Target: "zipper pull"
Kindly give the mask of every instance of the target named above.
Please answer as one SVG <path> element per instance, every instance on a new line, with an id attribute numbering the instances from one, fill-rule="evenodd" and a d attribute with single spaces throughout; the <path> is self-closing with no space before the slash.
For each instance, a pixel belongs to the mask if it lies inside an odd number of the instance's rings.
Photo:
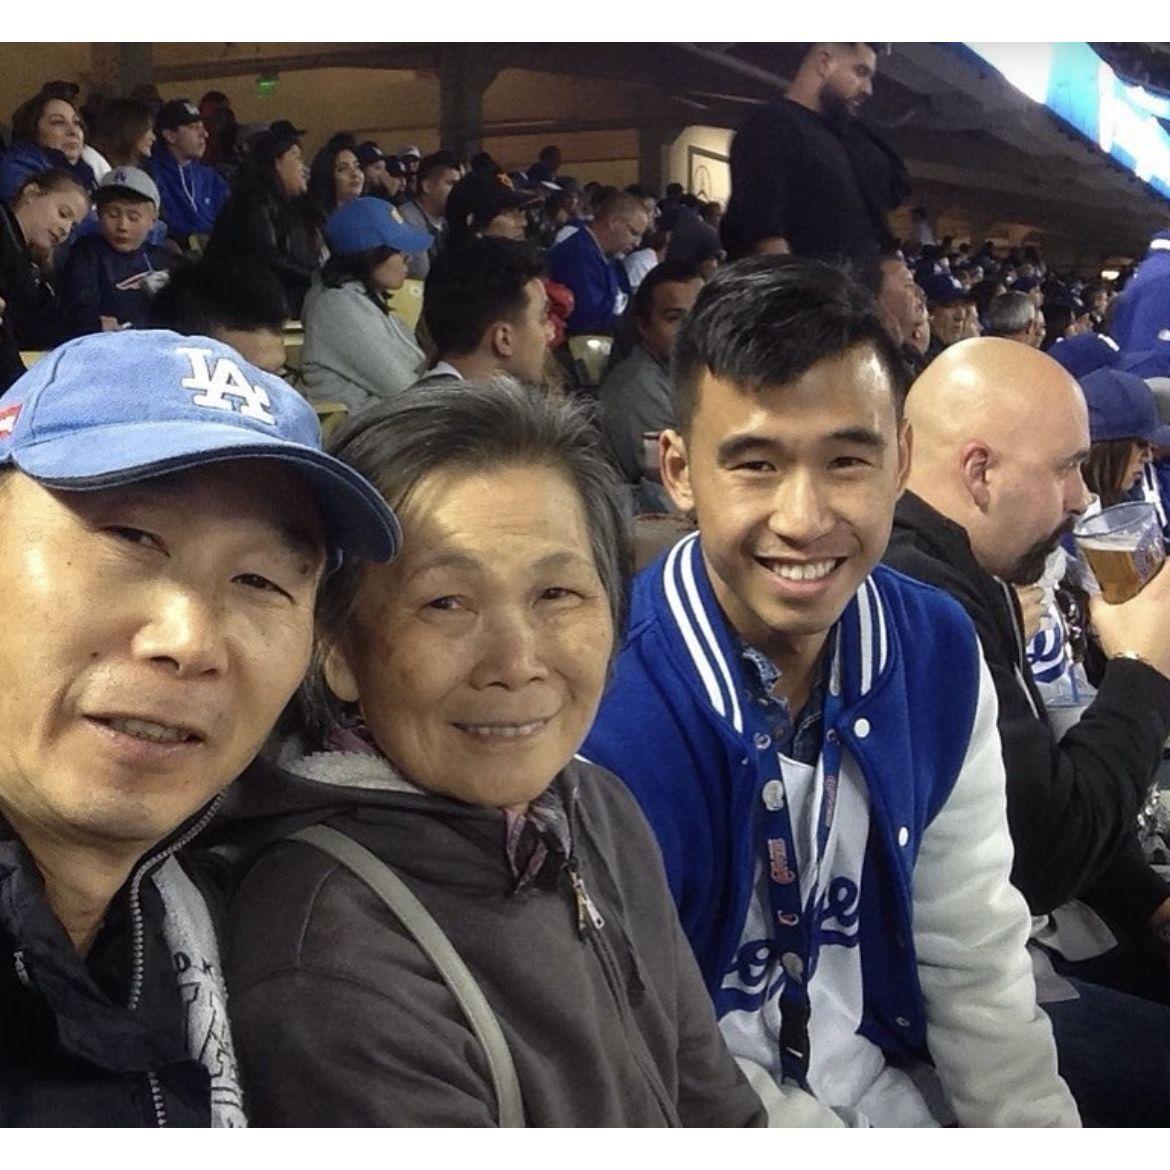
<path id="1" fill-rule="evenodd" d="M 580 937 L 584 937 L 588 922 L 592 922 L 593 928 L 599 931 L 604 927 L 605 921 L 590 897 L 577 868 L 575 860 L 570 860 L 567 866 L 570 880 L 576 899 L 578 918 L 578 932 Z"/>

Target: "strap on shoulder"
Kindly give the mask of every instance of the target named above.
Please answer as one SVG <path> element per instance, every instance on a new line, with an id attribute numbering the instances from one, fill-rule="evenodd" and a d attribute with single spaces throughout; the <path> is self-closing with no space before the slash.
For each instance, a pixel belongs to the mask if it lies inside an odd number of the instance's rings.
<path id="1" fill-rule="evenodd" d="M 314 824 L 301 829 L 287 838 L 308 844 L 329 855 L 360 879 L 386 904 L 434 965 L 457 1001 L 485 1053 L 497 1100 L 499 1126 L 511 1128 L 525 1126 L 521 1092 L 510 1050 L 498 1021 L 474 977 L 436 921 L 392 868 L 350 837 L 324 824 Z"/>

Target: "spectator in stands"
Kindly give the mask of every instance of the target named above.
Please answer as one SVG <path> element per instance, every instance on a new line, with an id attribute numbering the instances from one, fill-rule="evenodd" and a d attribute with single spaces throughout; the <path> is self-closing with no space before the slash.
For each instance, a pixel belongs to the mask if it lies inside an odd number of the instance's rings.
<path id="1" fill-rule="evenodd" d="M 116 167 L 107 173 L 94 196 L 100 230 L 75 241 L 59 281 L 64 337 L 70 338 L 92 333 L 145 325 L 148 317 L 150 298 L 167 282 L 174 255 L 168 248 L 148 242 L 160 207 L 158 187 L 146 172 L 136 167 Z"/>
<path id="2" fill-rule="evenodd" d="M 1162 574 L 1125 605 L 1093 604 L 1093 626 L 1109 661 L 1097 695 L 1078 724 L 1056 740 L 1024 657 L 1019 606 L 1008 585 L 1032 583 L 1089 498 L 1080 470 L 1089 454 L 1090 437 L 1084 400 L 1073 379 L 1051 359 L 997 337 L 966 341 L 935 360 L 910 392 L 906 413 L 914 434 L 914 458 L 906 492 L 898 504 L 886 563 L 952 594 L 975 624 L 998 700 L 998 728 L 1007 780 L 1007 807 L 1014 851 L 1012 879 L 1036 916 L 1062 911 L 1038 932 L 1061 972 L 1080 973 L 1079 966 L 1060 963 L 1062 946 L 1080 960 L 1106 948 L 1085 946 L 1100 937 L 1064 904 L 1079 898 L 1123 930 L 1170 958 L 1170 888 L 1145 862 L 1136 838 L 1136 815 L 1146 798 L 1170 728 L 1170 629 L 1164 617 L 1170 600 L 1170 574 Z M 1170 1110 L 1170 1014 L 1165 1007 L 1073 978 L 1061 987 L 1057 1002 L 1045 1002 L 1056 1036 L 1061 1068 L 1085 1116 L 1103 1124 L 1152 1124 Z"/>
<path id="3" fill-rule="evenodd" d="M 683 319 L 694 304 L 703 283 L 703 277 L 692 267 L 668 262 L 656 266 L 643 280 L 633 298 L 633 315 L 640 341 L 631 354 L 608 372 L 598 391 L 601 424 L 613 456 L 625 482 L 631 486 L 635 513 L 673 511 L 669 498 L 658 481 L 657 464 L 648 468 L 644 436 L 677 428 L 670 380 L 669 365 L 671 347 Z"/>
<path id="4" fill-rule="evenodd" d="M 26 370 L 20 355 L 19 347 L 11 330 L 7 325 L 5 317 L 7 305 L 0 296 L 0 394 L 7 390 Z"/>
<path id="5" fill-rule="evenodd" d="M 388 202 L 396 204 L 405 184 L 405 176 L 400 160 L 393 158 L 388 158 L 374 141 L 365 141 L 358 146 L 356 154 L 364 179 L 362 194 L 383 199 Z"/>
<path id="6" fill-rule="evenodd" d="M 967 301 L 961 285 L 951 276 L 942 273 L 928 274 L 918 276 L 918 282 L 922 288 L 926 299 L 930 326 L 930 340 L 925 354 L 926 362 L 930 362 L 947 347 L 961 340 L 967 316 Z"/>
<path id="7" fill-rule="evenodd" d="M 11 203 L 24 181 L 34 175 L 52 169 L 62 170 L 69 174 L 88 196 L 93 191 L 96 181 L 92 170 L 81 156 L 85 141 L 84 129 L 79 113 L 69 101 L 43 91 L 22 104 L 12 115 L 12 144 L 0 158 L 0 200 Z"/>
<path id="8" fill-rule="evenodd" d="M 147 326 L 183 334 L 211 337 L 226 344 L 257 368 L 283 377 L 286 369 L 283 329 L 288 313 L 283 287 L 275 274 L 267 268 L 246 260 L 217 264 L 203 260 L 180 267 L 172 273 L 170 281 L 151 301 Z"/>
<path id="9" fill-rule="evenodd" d="M 568 287 L 575 297 L 575 307 L 567 325 L 570 333 L 612 333 L 628 302 L 629 288 L 624 269 L 617 260 L 634 249 L 649 226 L 649 218 L 638 199 L 626 192 L 615 192 L 601 204 L 593 221 L 548 252 L 547 262 L 552 279 Z"/>
<path id="10" fill-rule="evenodd" d="M 930 225 L 928 212 L 923 206 L 916 206 L 910 211 L 911 223 L 911 239 L 921 246 L 932 245 L 936 243 L 933 231 Z"/>
<path id="11" fill-rule="evenodd" d="M 1170 447 L 1170 427 L 1162 426 L 1153 392 L 1142 378 L 1125 370 L 1104 368 L 1081 378 L 1079 382 L 1088 407 L 1091 447 L 1082 473 L 1089 491 L 1098 497 L 1102 508 L 1132 500 L 1155 447 Z"/>
<path id="12" fill-rule="evenodd" d="M 643 246 L 627 255 L 623 261 L 627 279 L 632 294 L 636 293 L 638 288 L 647 274 L 665 259 L 666 253 L 671 240 L 671 233 L 659 225 L 651 228 L 643 240 Z"/>
<path id="13" fill-rule="evenodd" d="M 1066 296 L 1062 297 L 1047 297 L 1041 311 L 1041 318 L 1044 324 L 1044 338 L 1040 348 L 1047 352 L 1059 341 L 1067 339 L 1085 331 L 1084 310 L 1080 302 Z"/>
<path id="14" fill-rule="evenodd" d="M 709 279 L 726 256 L 718 231 L 690 208 L 682 206 L 673 218 L 673 227 L 665 255 L 665 261 L 695 268 L 705 279 Z"/>
<path id="15" fill-rule="evenodd" d="M 52 348 L 61 340 L 60 306 L 48 274 L 35 257 L 51 255 L 53 249 L 65 241 L 75 226 L 89 212 L 89 197 L 73 175 L 65 171 L 53 170 L 34 175 L 24 180 L 13 199 L 0 203 L 0 295 L 6 302 L 3 327 L 5 336 L 20 350 L 42 350 Z"/>
<path id="16" fill-rule="evenodd" d="M 483 379 L 502 374 L 533 385 L 541 382 L 552 334 L 548 298 L 542 281 L 543 261 L 531 245 L 515 240 L 487 237 L 466 242 L 462 247 L 445 249 L 435 262 L 428 277 L 423 307 L 423 318 L 437 357 L 424 379 Z"/>
<path id="17" fill-rule="evenodd" d="M 559 147 L 555 145 L 547 145 L 541 149 L 537 162 L 531 165 L 527 171 L 528 180 L 533 184 L 544 183 L 555 183 L 557 179 L 557 174 L 562 164 L 562 153 Z"/>
<path id="18" fill-rule="evenodd" d="M 1100 330 L 1103 326 L 1105 315 L 1109 305 L 1110 296 L 1108 287 L 1101 281 L 1090 281 L 1082 289 L 1081 298 L 1090 315 L 1091 323 L 1090 327 L 1095 331 Z"/>
<path id="19" fill-rule="evenodd" d="M 678 544 L 636 581 L 628 636 L 583 754 L 630 784 L 656 831 L 676 903 L 732 1051 L 760 1074 L 757 1089 L 832 1124 L 832 1108 L 885 1125 L 933 1124 L 954 1117 L 963 1125 L 1077 1125 L 1077 1111 L 1058 1073 L 1050 1027 L 1036 1004 L 1027 952 L 1028 908 L 1008 881 L 1011 858 L 992 690 L 971 624 L 952 601 L 877 566 L 909 464 L 909 437 L 900 416 L 906 374 L 865 290 L 835 268 L 800 258 L 758 257 L 722 269 L 706 284 L 675 340 L 672 370 L 678 426 L 663 436 L 662 475 L 677 507 L 695 511 L 700 534 Z M 927 1052 L 937 1072 L 933 1110 L 920 1086 L 932 1077 Z"/>
<path id="20" fill-rule="evenodd" d="M 321 244 L 315 216 L 303 198 L 308 188 L 297 128 L 286 122 L 258 135 L 252 142 L 250 154 L 241 169 L 234 194 L 222 210 L 206 250 L 207 259 L 221 263 L 245 260 L 268 267 L 282 282 L 290 315 L 299 319 L 305 294 L 320 262 Z"/>
<path id="21" fill-rule="evenodd" d="M 842 133 L 872 92 L 877 59 L 873 46 L 861 43 L 819 43 L 811 46 L 782 99 L 752 109 L 740 124 L 731 147 L 731 196 L 722 227 L 723 241 L 732 259 L 755 252 L 792 252 L 799 255 L 867 261 L 876 257 L 887 234 L 885 210 L 868 190 L 869 178 L 850 151 Z"/>
<path id="22" fill-rule="evenodd" d="M 991 301 L 988 310 L 985 334 L 990 337 L 1006 338 L 1036 348 L 1041 348 L 1045 334 L 1044 317 L 1032 298 L 1025 293 L 1013 290 L 996 297 Z"/>
<path id="23" fill-rule="evenodd" d="M 206 133 L 206 145 L 202 160 L 207 165 L 218 168 L 233 165 L 237 160 L 236 142 L 237 126 L 235 114 L 229 97 L 221 91 L 211 89 L 200 98 L 199 109 Z"/>
<path id="24" fill-rule="evenodd" d="M 162 197 L 162 217 L 166 223 L 170 237 L 186 250 L 192 235 L 210 234 L 229 195 L 228 184 L 217 171 L 201 162 L 207 140 L 207 133 L 198 109 L 186 98 L 165 102 L 155 118 L 156 142 L 153 149 L 151 171 Z"/>
<path id="25" fill-rule="evenodd" d="M 575 183 L 571 186 L 565 185 L 561 191 L 552 193 L 546 203 L 548 217 L 554 228 L 549 246 L 561 243 L 586 224 L 583 214 L 581 189 Z"/>
<path id="26" fill-rule="evenodd" d="M 447 237 L 446 248 L 457 248 L 472 240 L 482 237 L 494 237 L 515 240 L 524 240 L 527 226 L 527 210 L 540 203 L 540 196 L 534 192 L 515 188 L 507 175 L 500 171 L 471 171 L 459 180 L 450 191 L 446 205 Z"/>
<path id="27" fill-rule="evenodd" d="M 406 192 L 412 198 L 417 193 L 417 178 L 421 154 L 419 147 L 415 145 L 404 145 L 397 150 L 396 155 L 403 167 L 406 178 Z"/>
<path id="28" fill-rule="evenodd" d="M 231 1001 L 249 1110 L 260 1125 L 599 1126 L 762 1125 L 766 1114 L 721 1041 L 667 891 L 652 839 L 630 795 L 614 778 L 574 758 L 601 696 L 623 608 L 625 554 L 618 488 L 582 412 L 503 378 L 459 393 L 425 385 L 347 430 L 338 451 L 371 476 L 399 511 L 403 554 L 388 574 L 342 568 L 328 579 L 313 690 L 318 752 L 287 764 L 297 779 L 267 800 L 253 787 L 236 838 L 261 844 L 318 821 L 361 843 L 405 881 L 483 991 L 501 1025 L 520 1100 L 511 1117 L 475 1032 L 410 929 L 403 930 L 359 878 L 316 847 L 283 842 L 261 854 L 233 902 Z"/>
<path id="29" fill-rule="evenodd" d="M 360 197 L 365 183 L 365 176 L 357 157 L 356 146 L 351 137 L 338 135 L 319 150 L 312 160 L 309 178 L 309 195 L 316 203 L 325 216 L 337 208 Z"/>
<path id="30" fill-rule="evenodd" d="M 700 212 L 701 217 L 704 221 L 712 226 L 717 232 L 720 228 L 723 214 L 723 209 L 721 204 L 717 201 L 708 201 L 703 203 Z"/>
<path id="31" fill-rule="evenodd" d="M 94 143 L 111 168 L 124 167 L 142 167 L 151 156 L 156 137 L 153 124 L 153 113 L 146 103 L 134 99 L 126 98 L 109 101 L 103 108 L 93 134 Z"/>
<path id="32" fill-rule="evenodd" d="M 413 384 L 424 368 L 425 358 L 410 329 L 388 306 L 387 295 L 403 285 L 410 255 L 426 249 L 428 236 L 395 218 L 393 211 L 384 201 L 365 197 L 340 206 L 325 223 L 325 235 L 331 253 L 304 300 L 303 374 L 310 398 L 344 403 L 352 416 L 393 397 Z"/>
<path id="33" fill-rule="evenodd" d="M 450 156 L 442 151 L 429 156 L 418 163 L 415 194 L 400 207 L 402 217 L 408 224 L 427 233 L 431 240 L 427 249 L 416 251 L 412 256 L 407 276 L 414 279 L 425 279 L 431 263 L 445 239 L 446 229 L 445 211 L 449 194 L 460 177 L 459 171 Z"/>
<path id="34" fill-rule="evenodd" d="M 888 335 L 902 353 L 912 371 L 919 371 L 930 342 L 931 330 L 925 292 L 915 280 L 901 253 L 887 253 L 881 257 L 868 282 L 875 295 L 880 319 Z"/>
<path id="35" fill-rule="evenodd" d="M 314 413 L 298 394 L 218 344 L 151 330 L 79 338 L 36 366 L 5 395 L 0 484 L 6 518 L 0 537 L 0 582 L 13 615 L 0 636 L 6 683 L 0 718 L 0 1109 L 6 1126 L 167 1127 L 239 1126 L 244 1120 L 216 940 L 216 905 L 180 851 L 209 823 L 227 786 L 252 762 L 308 665 L 316 590 L 327 562 L 341 552 L 386 558 L 394 553 L 396 525 L 368 484 L 322 452 Z"/>

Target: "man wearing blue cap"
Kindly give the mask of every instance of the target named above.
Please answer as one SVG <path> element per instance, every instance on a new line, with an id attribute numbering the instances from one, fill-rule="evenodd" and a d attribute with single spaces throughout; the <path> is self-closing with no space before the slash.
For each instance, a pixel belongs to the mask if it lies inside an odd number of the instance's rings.
<path id="1" fill-rule="evenodd" d="M 216 341 L 158 330 L 95 335 L 61 346 L 0 398 L 0 581 L 8 616 L 0 633 L 0 1044 L 0 1125 L 240 1125 L 243 1118 L 211 916 L 203 896 L 175 855 L 211 820 L 224 788 L 253 760 L 307 666 L 317 584 L 343 553 L 387 561 L 399 540 L 396 521 L 371 485 L 322 451 L 314 411 L 295 391 Z"/>

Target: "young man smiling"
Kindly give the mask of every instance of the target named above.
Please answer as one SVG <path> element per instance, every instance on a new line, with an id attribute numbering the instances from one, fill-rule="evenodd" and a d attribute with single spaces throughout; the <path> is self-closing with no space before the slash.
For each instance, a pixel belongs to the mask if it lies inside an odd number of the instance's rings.
<path id="1" fill-rule="evenodd" d="M 1011 860 L 993 690 L 971 623 L 949 598 L 877 566 L 909 466 L 910 435 L 900 416 L 905 372 L 867 294 L 839 270 L 814 261 L 763 256 L 725 268 L 704 288 L 677 338 L 672 370 L 678 425 L 661 439 L 663 480 L 678 507 L 695 513 L 700 528 L 642 574 L 635 586 L 628 637 L 584 754 L 625 779 L 655 827 L 682 922 L 708 984 L 726 1040 L 779 1118 L 835 1124 L 841 1115 L 878 1124 L 1076 1125 L 1078 1112 L 1058 1074 L 1050 1027 L 1038 1008 L 1025 943 L 1030 925 L 1026 905 L 1008 881 Z"/>
<path id="2" fill-rule="evenodd" d="M 397 525 L 373 487 L 322 451 L 314 412 L 299 394 L 216 341 L 150 330 L 88 336 L 61 347 L 18 381 L 0 402 L 0 581 L 9 615 L 0 632 L 0 1053 L 0 1126 L 239 1125 L 243 1120 L 212 921 L 205 899 L 175 856 L 212 818 L 222 791 L 254 758 L 308 665 L 316 590 L 326 565 L 344 551 L 385 561 L 395 548 Z"/>

